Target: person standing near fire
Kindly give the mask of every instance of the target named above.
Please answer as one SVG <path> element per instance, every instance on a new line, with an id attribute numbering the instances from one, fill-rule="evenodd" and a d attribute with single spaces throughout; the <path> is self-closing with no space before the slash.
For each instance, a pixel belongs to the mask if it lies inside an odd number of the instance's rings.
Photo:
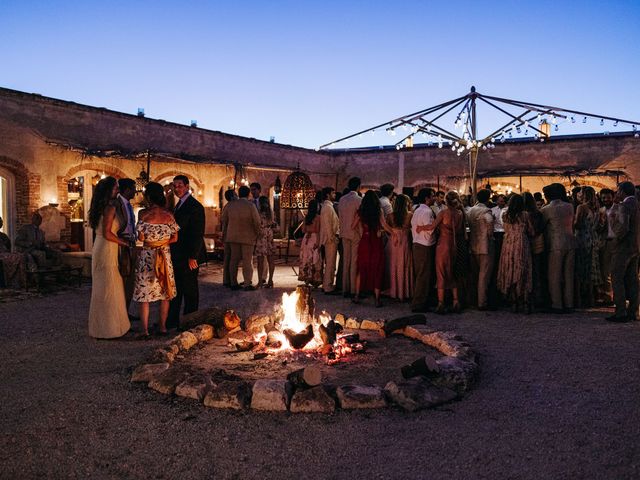
<path id="1" fill-rule="evenodd" d="M 199 263 L 203 263 L 205 259 L 204 233 L 205 227 L 205 215 L 204 206 L 190 194 L 189 179 L 184 175 L 177 175 L 173 180 L 173 192 L 179 199 L 174 211 L 174 217 L 179 227 L 178 242 L 172 243 L 170 247 L 174 270 L 177 295 L 171 300 L 167 322 L 167 328 L 178 328 L 180 311 L 184 298 L 184 305 L 183 314 L 187 314 L 198 310 L 199 302 L 198 274 L 199 268 Z"/>

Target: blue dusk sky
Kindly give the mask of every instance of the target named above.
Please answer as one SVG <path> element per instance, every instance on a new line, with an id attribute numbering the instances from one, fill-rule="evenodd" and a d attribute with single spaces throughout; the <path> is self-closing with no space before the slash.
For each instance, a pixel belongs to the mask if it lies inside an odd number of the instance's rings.
<path id="1" fill-rule="evenodd" d="M 133 114 L 142 106 L 148 117 L 187 124 L 193 119 L 203 128 L 283 143 L 313 148 L 337 138 L 467 93 L 473 84 L 481 93 L 569 108 L 636 121 L 640 119 L 640 41 L 640 1 L 457 1 L 245 1 L 111 1 L 1 0 L 0 5 L 0 86 Z M 480 129 L 500 126 L 489 112 L 479 118 Z M 383 132 L 366 140 L 371 145 L 394 143 Z M 606 129 L 593 122 L 591 130 Z"/>

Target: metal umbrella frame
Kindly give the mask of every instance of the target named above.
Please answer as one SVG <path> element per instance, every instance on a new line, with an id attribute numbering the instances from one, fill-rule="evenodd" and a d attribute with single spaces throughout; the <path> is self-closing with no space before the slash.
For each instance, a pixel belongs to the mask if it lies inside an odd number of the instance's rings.
<path id="1" fill-rule="evenodd" d="M 630 125 L 636 138 L 640 137 L 638 130 L 639 121 L 628 120 L 604 115 L 600 115 L 566 108 L 480 94 L 473 85 L 468 94 L 410 114 L 399 117 L 322 145 L 318 149 L 334 148 L 337 144 L 383 128 L 393 136 L 398 128 L 409 132 L 394 144 L 397 150 L 412 147 L 415 135 L 420 133 L 428 139 L 428 143 L 437 142 L 439 149 L 448 146 L 459 156 L 465 153 L 468 157 L 473 196 L 477 191 L 477 174 L 478 158 L 480 150 L 494 149 L 496 141 L 504 143 L 507 136 L 511 138 L 516 131 L 519 135 L 524 127 L 524 138 L 531 131 L 534 138 L 542 142 L 550 137 L 550 125 L 555 125 L 556 131 L 558 119 L 569 120 L 576 124 L 576 116 L 583 117 L 582 124 L 589 118 L 599 119 L 601 126 L 606 121 L 612 121 L 615 128 L 619 125 Z M 477 106 L 480 102 L 508 117 L 507 121 L 487 135 L 479 137 L 477 129 L 478 123 Z M 457 112 L 454 129 L 460 132 L 452 131 L 443 123 L 450 112 Z M 506 109 L 517 109 L 514 114 Z"/>

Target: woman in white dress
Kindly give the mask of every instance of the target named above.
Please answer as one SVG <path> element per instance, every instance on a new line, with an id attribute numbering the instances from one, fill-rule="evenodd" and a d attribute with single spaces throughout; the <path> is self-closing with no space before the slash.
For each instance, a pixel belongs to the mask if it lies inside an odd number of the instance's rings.
<path id="1" fill-rule="evenodd" d="M 94 338 L 107 339 L 121 337 L 129 331 L 130 327 L 126 306 L 123 281 L 118 268 L 118 246 L 128 246 L 127 242 L 116 235 L 120 225 L 115 214 L 115 207 L 110 204 L 117 197 L 118 187 L 116 179 L 112 177 L 106 177 L 98 182 L 93 195 L 89 212 L 89 222 L 95 233 L 95 239 L 92 251 L 92 288 L 88 324 L 89 335 Z"/>
<path id="2" fill-rule="evenodd" d="M 170 300 L 176 296 L 175 280 L 169 245 L 177 241 L 179 228 L 172 214 L 165 209 L 166 201 L 163 187 L 155 182 L 149 182 L 145 188 L 144 198 L 147 208 L 139 212 L 139 219 L 136 229 L 139 240 L 143 241 L 143 246 L 137 259 L 133 300 L 139 303 L 139 307 L 142 330 L 139 338 L 144 339 L 149 337 L 148 325 L 149 321 L 149 304 L 156 301 L 160 301 L 160 316 L 157 334 L 163 335 L 167 333 L 166 322 L 169 309 Z"/>

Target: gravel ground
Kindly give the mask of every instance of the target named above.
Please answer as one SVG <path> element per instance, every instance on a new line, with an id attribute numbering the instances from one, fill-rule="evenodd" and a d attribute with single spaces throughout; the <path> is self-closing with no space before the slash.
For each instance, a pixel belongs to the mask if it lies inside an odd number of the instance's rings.
<path id="1" fill-rule="evenodd" d="M 429 323 L 436 328 L 457 330 L 479 351 L 482 370 L 479 384 L 463 400 L 437 409 L 408 414 L 397 410 L 339 412 L 334 415 L 292 415 L 249 412 L 233 413 L 206 408 L 195 401 L 166 397 L 128 381 L 132 367 L 142 361 L 158 342 L 94 341 L 85 334 L 90 290 L 89 286 L 43 297 L 0 305 L 0 478 L 266 478 L 569 478 L 640 478 L 640 324 L 610 324 L 604 321 L 605 311 L 592 311 L 563 316 L 517 316 L 504 312 L 469 312 L 455 316 L 429 316 Z M 279 300 L 282 289 L 234 293 L 220 287 L 219 269 L 210 265 L 202 275 L 201 306 L 230 305 L 244 315 Z M 316 295 L 320 308 L 368 318 L 391 318 L 409 312 L 407 304 L 391 304 L 374 310 L 371 298 L 356 306 L 341 298 Z M 278 267 L 276 285 L 289 289 L 297 283 L 290 267 Z"/>

